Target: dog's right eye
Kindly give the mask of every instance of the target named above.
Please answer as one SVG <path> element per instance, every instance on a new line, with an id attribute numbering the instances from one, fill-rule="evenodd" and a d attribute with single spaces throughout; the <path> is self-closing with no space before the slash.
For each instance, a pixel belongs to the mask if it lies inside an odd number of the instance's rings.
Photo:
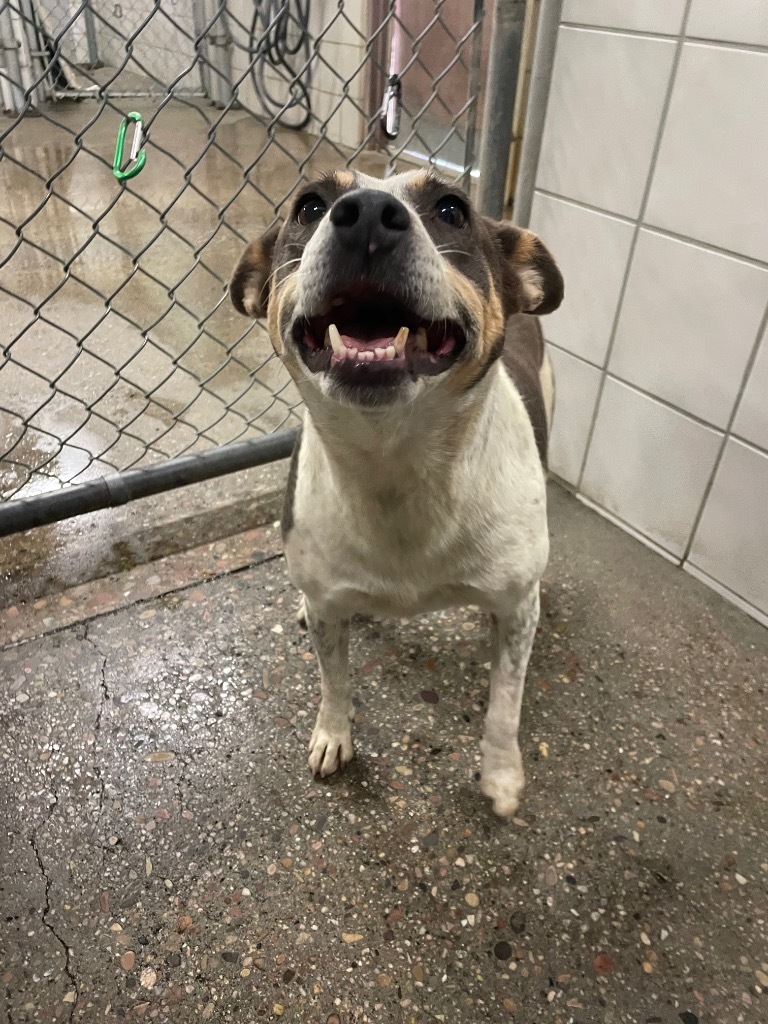
<path id="1" fill-rule="evenodd" d="M 303 199 L 297 210 L 296 219 L 301 225 L 306 226 L 311 224 L 321 219 L 327 211 L 327 207 L 322 198 L 316 195 L 312 195 Z"/>

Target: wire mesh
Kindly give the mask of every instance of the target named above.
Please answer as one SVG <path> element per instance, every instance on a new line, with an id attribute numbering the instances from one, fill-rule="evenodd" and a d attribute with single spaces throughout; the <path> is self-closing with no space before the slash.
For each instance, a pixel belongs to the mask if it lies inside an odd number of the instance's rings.
<path id="1" fill-rule="evenodd" d="M 428 160 L 466 183 L 472 169 L 483 55 L 482 3 L 459 0 L 161 0 L 0 0 L 0 294 L 3 308 L 0 371 L 0 499 L 7 500 L 277 430 L 298 421 L 301 397 L 274 355 L 262 324 L 248 325 L 234 313 L 226 297 L 226 280 L 244 244 L 276 222 L 296 186 L 318 172 L 351 165 L 381 175 Z M 143 115 L 146 165 L 140 176 L 119 183 L 111 173 L 115 139 L 122 118 L 134 108 Z M 402 111 L 397 139 L 386 138 L 380 127 L 381 100 L 391 74 L 402 84 Z"/>

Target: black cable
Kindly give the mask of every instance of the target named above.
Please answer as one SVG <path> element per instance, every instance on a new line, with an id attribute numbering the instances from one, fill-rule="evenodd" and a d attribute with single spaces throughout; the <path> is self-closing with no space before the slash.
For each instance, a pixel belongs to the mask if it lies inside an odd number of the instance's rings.
<path id="1" fill-rule="evenodd" d="M 310 0 L 255 0 L 248 45 L 234 44 L 248 52 L 250 77 L 257 96 L 268 114 L 272 116 L 275 122 L 294 130 L 302 130 L 309 125 L 312 115 L 310 94 L 312 41 L 309 30 Z M 288 95 L 276 95 L 265 77 L 269 67 L 275 68 L 286 83 Z"/>

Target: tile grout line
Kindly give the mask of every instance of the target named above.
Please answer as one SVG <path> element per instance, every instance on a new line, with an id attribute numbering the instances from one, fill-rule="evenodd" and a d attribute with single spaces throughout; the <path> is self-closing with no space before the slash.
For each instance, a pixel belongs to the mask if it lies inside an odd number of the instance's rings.
<path id="1" fill-rule="evenodd" d="M 571 358 L 582 365 L 605 375 L 612 380 L 701 426 L 720 435 L 727 435 L 768 457 L 768 447 L 743 435 L 729 430 L 730 416 L 726 424 L 722 426 L 715 424 L 661 396 L 628 379 L 604 369 L 598 365 L 558 344 L 545 338 L 546 345 Z M 749 373 L 759 350 L 759 333 L 757 348 L 750 350 L 745 372 L 747 376 L 742 379 L 734 401 L 738 403 L 741 399 L 746 388 Z M 761 316 L 760 326 L 762 330 L 764 321 Z"/>
<path id="2" fill-rule="evenodd" d="M 577 483 L 577 491 L 581 491 L 587 462 L 596 426 L 603 395 L 611 357 L 638 239 L 650 195 L 667 118 L 670 107 L 685 38 L 685 30 L 693 0 L 686 0 L 686 5 L 670 72 L 669 80 L 660 118 L 642 199 L 635 223 L 620 290 L 602 368 L 602 372 Z"/>
<path id="3" fill-rule="evenodd" d="M 733 436 L 732 429 L 736 418 L 754 365 L 761 347 L 761 342 L 768 323 L 768 302 L 760 322 L 750 356 L 744 371 L 739 389 L 708 481 L 703 494 L 699 509 L 695 517 L 683 555 L 682 565 L 688 560 L 706 506 L 729 441 Z"/>
<path id="4" fill-rule="evenodd" d="M 685 243 L 715 254 L 731 258 L 763 270 L 768 270 L 768 261 L 747 255 L 703 240 L 686 234 L 677 232 L 649 222 L 643 222 L 641 228 L 653 234 Z M 637 223 L 635 219 L 606 209 L 597 205 L 536 186 L 535 193 L 617 221 L 623 224 L 632 225 Z"/>
<path id="5" fill-rule="evenodd" d="M 721 581 L 694 563 L 688 561 L 682 567 L 689 575 L 708 586 L 711 590 L 730 602 L 734 606 L 749 615 L 762 625 L 768 626 L 768 612 L 758 606 L 751 600 L 742 596 L 739 592 Z"/>
<path id="6" fill-rule="evenodd" d="M 560 22 L 560 27 L 606 35 L 621 35 L 644 38 L 656 41 L 674 41 L 679 38 L 680 32 L 664 32 L 605 25 L 593 24 L 587 22 L 565 21 Z"/>
<path id="7" fill-rule="evenodd" d="M 561 21 L 561 27 L 607 35 L 620 35 L 650 39 L 654 41 L 674 41 L 678 39 L 680 32 L 657 32 L 646 30 L 594 24 L 572 21 Z M 710 38 L 702 36 L 691 35 L 685 37 L 685 42 L 697 45 L 704 45 L 719 49 L 730 49 L 747 52 L 768 53 L 768 43 L 752 43 L 744 41 Z"/>

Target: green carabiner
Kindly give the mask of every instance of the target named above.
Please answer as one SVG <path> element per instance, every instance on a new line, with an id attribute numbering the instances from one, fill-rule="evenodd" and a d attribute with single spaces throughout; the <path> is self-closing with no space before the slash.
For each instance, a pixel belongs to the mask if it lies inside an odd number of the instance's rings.
<path id="1" fill-rule="evenodd" d="M 132 178 L 140 173 L 146 163 L 146 153 L 143 147 L 143 118 L 138 112 L 129 112 L 119 126 L 112 170 L 115 177 L 120 183 Z M 122 167 L 123 163 L 125 136 L 129 121 L 133 121 L 135 125 L 128 166 L 124 169 Z"/>

